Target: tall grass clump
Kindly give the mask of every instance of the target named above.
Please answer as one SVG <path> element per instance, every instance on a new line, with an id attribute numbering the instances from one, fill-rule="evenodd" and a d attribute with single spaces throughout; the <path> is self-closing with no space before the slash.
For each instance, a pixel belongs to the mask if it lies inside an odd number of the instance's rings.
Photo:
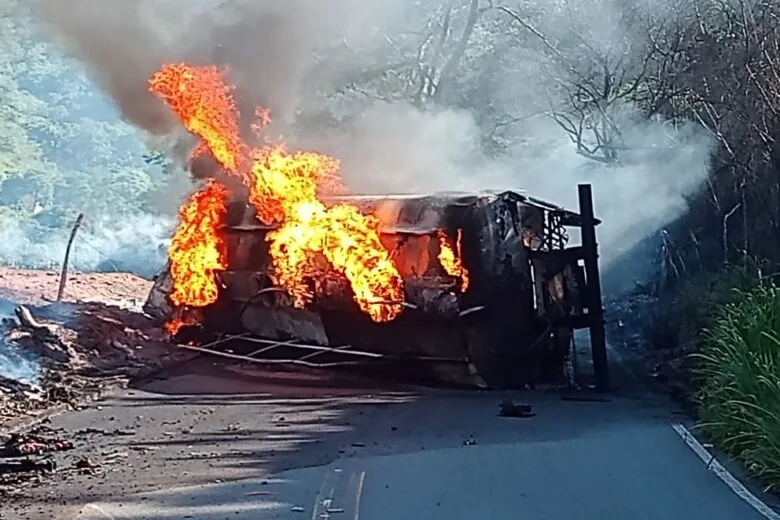
<path id="1" fill-rule="evenodd" d="M 681 282 L 668 293 L 660 296 L 646 325 L 644 336 L 653 350 L 662 350 L 677 347 L 688 349 L 698 349 L 702 330 L 712 327 L 715 315 L 725 306 L 740 299 L 743 293 L 750 290 L 761 282 L 762 265 L 751 260 L 747 265 L 729 267 L 719 272 L 702 272 Z"/>
<path id="2" fill-rule="evenodd" d="M 710 327 L 704 330 L 700 352 L 696 357 L 696 377 L 700 386 L 698 403 L 700 427 L 715 445 L 742 461 L 773 490 L 780 490 L 780 289 L 773 284 L 761 283 L 749 290 L 735 290 L 735 298 L 715 314 Z"/>

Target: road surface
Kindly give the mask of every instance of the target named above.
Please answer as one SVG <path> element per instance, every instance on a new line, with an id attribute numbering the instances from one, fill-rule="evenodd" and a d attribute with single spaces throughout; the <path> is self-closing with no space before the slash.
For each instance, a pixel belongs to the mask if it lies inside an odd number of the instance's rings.
<path id="1" fill-rule="evenodd" d="M 92 475 L 69 469 L 37 488 L 25 490 L 11 507 L 2 506 L 2 519 L 116 519 L 278 520 L 294 519 L 405 520 L 464 519 L 517 520 L 760 520 L 767 518 L 734 493 L 689 447 L 673 427 L 683 417 L 664 398 L 627 390 L 605 401 L 568 400 L 553 391 L 519 394 L 376 387 L 375 381 L 343 381 L 331 376 L 286 375 L 200 360 L 113 400 L 53 419 L 52 426 L 72 433 L 79 449 L 66 455 L 62 468 L 85 456 L 98 466 Z M 498 417 L 498 402 L 511 397 L 532 404 L 537 415 L 527 419 Z"/>

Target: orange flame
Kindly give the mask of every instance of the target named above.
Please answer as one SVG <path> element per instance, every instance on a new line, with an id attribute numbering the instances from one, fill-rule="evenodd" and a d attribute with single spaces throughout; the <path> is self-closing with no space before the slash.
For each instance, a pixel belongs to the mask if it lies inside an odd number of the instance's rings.
<path id="1" fill-rule="evenodd" d="M 204 307 L 216 301 L 218 296 L 218 284 L 215 273 L 226 268 L 226 244 L 221 234 L 226 215 L 227 189 L 215 181 L 209 181 L 183 204 L 179 211 L 180 223 L 175 233 L 168 251 L 172 286 L 169 298 L 174 305 L 184 307 Z"/>
<path id="2" fill-rule="evenodd" d="M 403 311 L 403 280 L 380 241 L 377 218 L 362 215 L 355 206 L 339 204 L 327 209 L 321 202 L 316 201 L 297 204 L 280 229 L 269 234 L 277 282 L 292 294 L 298 306 L 304 306 L 310 299 L 305 279 L 316 276 L 317 267 L 312 262 L 312 253 L 321 253 L 335 270 L 345 276 L 349 280 L 359 307 L 377 322 L 394 320 Z"/>
<path id="3" fill-rule="evenodd" d="M 451 276 L 460 278 L 460 291 L 465 293 L 468 288 L 470 283 L 469 273 L 462 262 L 461 254 L 462 248 L 461 239 L 462 241 L 462 230 L 458 229 L 457 233 L 456 248 L 452 247 L 447 236 L 443 231 L 439 231 L 438 235 L 440 247 L 440 250 L 438 258 L 445 271 Z"/>
<path id="4" fill-rule="evenodd" d="M 279 223 L 280 227 L 268 235 L 276 282 L 291 295 L 296 306 L 303 307 L 312 300 L 310 286 L 325 274 L 318 259 L 325 258 L 330 269 L 349 280 L 358 306 L 376 322 L 391 321 L 403 311 L 403 280 L 379 238 L 379 222 L 375 217 L 363 215 L 355 206 L 344 204 L 328 207 L 318 198 L 321 193 L 344 191 L 340 179 L 340 164 L 335 158 L 309 152 L 288 153 L 283 146 L 270 144 L 251 150 L 240 138 L 238 115 L 230 89 L 225 85 L 223 74 L 214 67 L 197 67 L 179 64 L 165 66 L 150 79 L 149 88 L 166 102 L 188 130 L 199 137 L 226 171 L 240 176 L 249 191 L 249 202 L 255 207 L 259 219 L 265 223 Z M 271 119 L 267 110 L 257 109 L 255 130 L 268 124 Z M 172 265 L 179 261 L 171 258 Z M 193 305 L 184 298 L 183 303 Z"/>
<path id="5" fill-rule="evenodd" d="M 202 314 L 191 308 L 187 308 L 187 312 L 183 312 L 183 308 L 177 308 L 169 319 L 164 323 L 163 327 L 170 336 L 176 336 L 180 330 L 184 327 L 197 325 L 202 318 Z"/>
<path id="6" fill-rule="evenodd" d="M 230 88 L 223 82 L 223 73 L 213 66 L 201 67 L 194 67 L 184 64 L 172 64 L 164 67 L 153 75 L 149 81 L 149 88 L 165 102 L 178 117 L 187 130 L 201 138 L 206 146 L 225 169 L 232 173 L 238 172 L 240 160 L 245 152 L 245 146 L 240 137 L 238 115 Z"/>

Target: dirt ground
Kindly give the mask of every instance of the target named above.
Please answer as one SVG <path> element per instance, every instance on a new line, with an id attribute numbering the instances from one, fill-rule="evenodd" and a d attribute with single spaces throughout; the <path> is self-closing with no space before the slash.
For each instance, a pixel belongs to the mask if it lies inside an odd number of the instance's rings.
<path id="1" fill-rule="evenodd" d="M 124 273 L 78 273 L 69 275 L 63 301 L 55 302 L 59 283 L 59 272 L 25 270 L 0 267 L 0 366 L 0 395 L 0 432 L 11 429 L 52 408 L 73 407 L 89 396 L 103 395 L 111 390 L 125 386 L 132 379 L 144 376 L 179 358 L 192 357 L 178 350 L 170 343 L 159 323 L 142 313 L 141 308 L 153 282 Z M 18 366 L 26 366 L 25 374 L 35 373 L 35 377 L 21 377 Z M 20 310 L 30 318 L 32 322 L 25 322 Z"/>
<path id="2" fill-rule="evenodd" d="M 140 307 L 148 294 L 153 282 L 127 273 L 71 273 L 68 277 L 63 299 L 68 302 L 98 302 L 111 305 Z M 0 266 L 0 300 L 33 305 L 44 305 L 55 302 L 59 284 L 60 273 L 52 271 L 17 269 Z"/>

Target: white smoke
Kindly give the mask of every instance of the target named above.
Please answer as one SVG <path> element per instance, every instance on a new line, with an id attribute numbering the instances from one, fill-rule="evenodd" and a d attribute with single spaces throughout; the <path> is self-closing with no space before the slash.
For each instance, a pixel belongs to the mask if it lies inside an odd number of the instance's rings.
<path id="1" fill-rule="evenodd" d="M 400 94 L 409 87 L 401 72 L 412 65 L 408 51 L 418 49 L 422 62 L 440 34 L 454 40 L 467 23 L 471 1 L 335 0 L 326 3 L 313 0 L 277 0 L 185 2 L 181 0 L 131 0 L 118 4 L 87 0 L 37 0 L 44 18 L 63 47 L 82 60 L 94 79 L 116 101 L 127 120 L 152 133 L 172 132 L 173 122 L 166 108 L 146 91 L 146 81 L 152 71 L 167 61 L 184 60 L 228 66 L 241 113 L 251 119 L 255 104 L 270 107 L 295 144 L 333 153 L 343 160 L 345 176 L 353 190 L 367 192 L 409 192 L 494 189 L 524 189 L 531 194 L 576 209 L 576 184 L 592 182 L 597 211 L 604 222 L 599 234 L 605 263 L 686 210 L 685 197 L 706 178 L 712 142 L 692 125 L 672 126 L 662 119 L 643 121 L 629 103 L 615 103 L 611 115 L 621 130 L 622 160 L 614 165 L 601 163 L 577 153 L 570 135 L 550 119 L 550 111 L 566 101 L 567 59 L 587 64 L 594 47 L 623 62 L 621 70 L 629 75 L 640 73 L 648 36 L 627 25 L 626 3 L 615 0 L 559 0 L 555 2 L 505 2 L 501 5 L 519 14 L 520 22 L 495 11 L 499 3 L 480 2 L 480 9 L 494 8 L 480 18 L 456 69 L 471 71 L 446 78 L 451 91 L 470 83 L 470 91 L 450 103 L 460 108 L 422 109 Z M 649 0 L 641 3 L 640 14 L 660 23 L 686 11 L 677 2 Z M 487 154 L 483 145 L 491 116 L 501 135 L 502 153 Z M 443 31 L 427 23 L 438 10 L 450 27 Z M 541 58 L 545 48 L 553 48 L 554 60 Z M 537 21 L 533 29 L 522 25 L 525 18 Z M 439 69 L 446 68 L 446 56 L 436 62 Z M 83 252 L 82 265 L 89 265 L 89 254 Z M 321 122 L 307 126 L 307 116 Z M 435 37 L 425 41 L 425 30 Z"/>
<path id="2" fill-rule="evenodd" d="M 165 264 L 168 244 L 175 222 L 163 216 L 148 214 L 137 214 L 129 216 L 103 216 L 97 220 L 86 218 L 73 243 L 69 264 L 71 270 L 84 272 L 101 271 L 131 272 L 147 278 L 154 276 Z M 70 233 L 70 229 L 62 228 L 54 233 L 48 231 L 43 235 L 30 230 L 20 223 L 13 223 L 0 228 L 0 264 L 23 268 L 58 269 L 62 264 Z"/>
<path id="3" fill-rule="evenodd" d="M 23 381 L 32 384 L 37 384 L 39 380 L 39 373 L 40 365 L 34 356 L 12 344 L 5 341 L 5 337 L 8 329 L 6 323 L 13 323 L 15 319 L 13 303 L 0 299 L 0 377 Z"/>

